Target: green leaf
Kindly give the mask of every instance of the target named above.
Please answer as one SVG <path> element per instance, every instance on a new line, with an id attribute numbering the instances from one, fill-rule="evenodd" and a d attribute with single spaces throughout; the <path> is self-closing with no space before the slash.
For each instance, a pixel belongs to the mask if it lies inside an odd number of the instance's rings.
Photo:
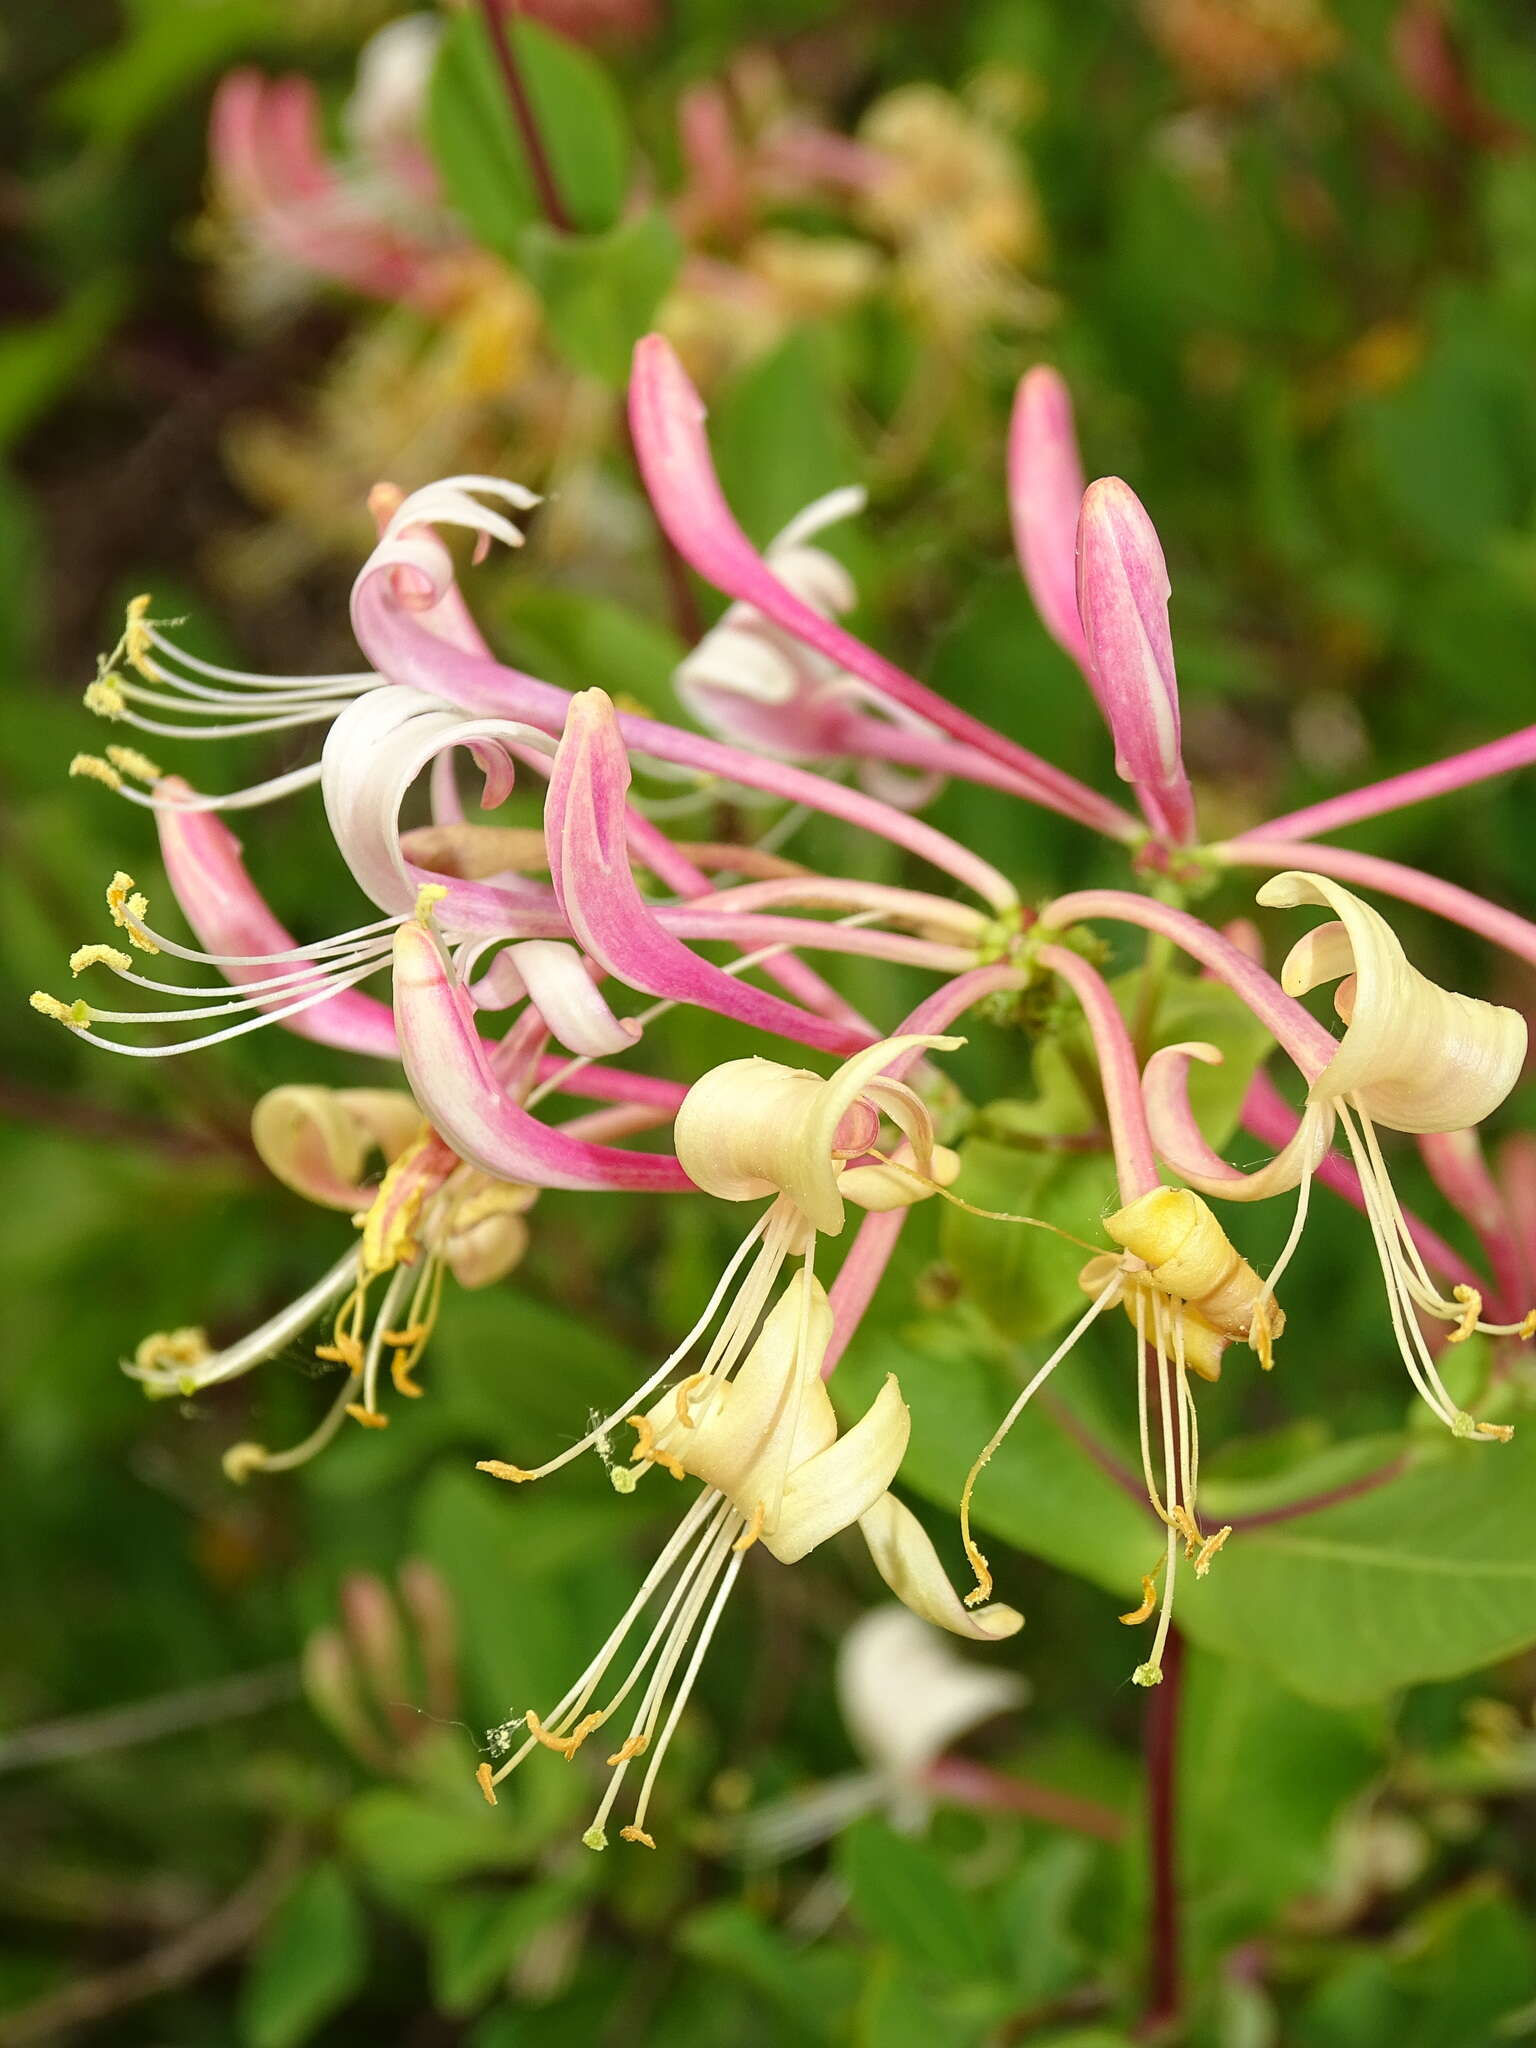
<path id="1" fill-rule="evenodd" d="M 429 97 L 427 128 L 431 151 L 449 197 L 484 245 L 516 262 L 520 257 L 522 231 L 544 213 L 499 69 L 479 16 L 465 13 L 448 26 L 434 70 Z M 507 20 L 506 27 L 556 189 L 566 213 L 579 231 L 599 234 L 617 221 L 627 189 L 630 143 L 622 102 L 610 77 L 590 55 L 531 22 Z"/>
<path id="2" fill-rule="evenodd" d="M 361 1989 L 367 1970 L 364 1922 L 358 1902 L 335 1863 L 321 1863 L 303 1875 L 274 1918 L 258 1946 L 240 1993 L 240 2027 L 245 2048 L 295 2048 L 314 2037 L 321 2025 Z"/>
<path id="3" fill-rule="evenodd" d="M 623 222 L 602 235 L 566 236 L 537 221 L 524 232 L 520 246 L 526 272 L 540 293 L 556 346 L 573 366 L 618 389 L 626 383 L 634 344 L 650 327 L 655 309 L 670 286 L 681 262 L 682 246 L 676 231 L 662 214 L 652 211 Z"/>
<path id="4" fill-rule="evenodd" d="M 986 1971 L 990 1959 L 977 1925 L 977 1904 L 958 1890 L 942 1862 L 930 1849 L 876 1818 L 865 1818 L 846 1831 L 839 1843 L 838 1862 L 854 1911 L 869 1933 L 892 1944 L 899 1953 L 950 1977 L 973 1977 Z"/>
<path id="5" fill-rule="evenodd" d="M 571 1908 L 590 1888 L 593 1860 L 588 1856 L 571 1874 L 511 1889 L 469 1888 L 449 1895 L 434 1909 L 428 1930 L 434 1998 L 443 2011 L 456 2016 L 471 2012 L 486 1999 L 516 1961 L 527 1941 L 538 1929 Z"/>
<path id="6" fill-rule="evenodd" d="M 0 447 L 5 447 L 29 427 L 82 372 L 107 339 L 122 310 L 126 295 L 122 279 L 102 275 L 79 289 L 60 309 L 41 322 L 0 332 Z"/>
<path id="7" fill-rule="evenodd" d="M 842 2019 L 853 1997 L 856 1966 L 845 1950 L 825 1949 L 806 1951 L 793 1948 L 777 1930 L 765 1925 L 742 1904 L 722 1903 L 693 1913 L 683 1924 L 677 1942 L 683 1953 L 743 1980 L 812 2039 L 830 2041 L 846 2039 Z"/>
<path id="8" fill-rule="evenodd" d="M 712 405 L 711 434 L 725 492 L 742 525 L 762 545 L 813 499 L 858 477 L 860 471 L 837 398 L 824 347 L 815 332 L 802 328 L 755 364 Z"/>
<path id="9" fill-rule="evenodd" d="M 1045 1335 L 1088 1306 L 1076 1277 L 1091 1252 L 1049 1230 L 973 1216 L 947 1204 L 940 1225 L 941 1252 L 975 1303 L 1003 1335 L 1022 1340 Z M 976 1137 L 961 1147 L 962 1170 L 954 1192 L 975 1207 L 1033 1218 L 1092 1242 L 1097 1219 L 1116 1203 L 1114 1164 L 1107 1154 L 1020 1149 Z"/>
<path id="10" fill-rule="evenodd" d="M 978 1526 L 1118 1594 L 1133 1595 L 1156 1550 L 1157 1528 L 1147 1508 L 1125 1494 L 1044 1407 L 1028 1408 L 990 1462 L 976 1490 L 972 1513 Z M 851 1349 L 830 1386 L 839 1409 L 853 1417 L 869 1406 L 889 1370 L 896 1373 L 912 1416 L 912 1433 L 900 1478 L 953 1516 L 968 1469 L 998 1425 L 1031 1368 L 1006 1369 L 957 1318 L 911 1327 L 898 1336 L 870 1333 Z M 1078 1405 L 1082 1391 L 1075 1387 L 1063 1399 Z"/>
<path id="11" fill-rule="evenodd" d="M 241 56 L 248 58 L 254 48 L 289 43 L 293 33 L 266 0 L 201 0 L 190 6 L 183 0 L 128 0 L 125 33 L 112 48 L 73 71 L 53 95 L 56 112 L 97 141 L 112 145 L 128 143 L 190 87 Z"/>
<path id="12" fill-rule="evenodd" d="M 1238 1529 L 1207 1579 L 1181 1588 L 1180 1623 L 1197 1642 L 1256 1663 L 1291 1690 L 1327 1705 L 1367 1702 L 1405 1685 L 1469 1672 L 1536 1643 L 1536 1438 L 1527 1432 L 1506 1445 L 1445 1444 L 1420 1456 L 1400 1478 L 1329 1508 L 1248 1530 Z"/>

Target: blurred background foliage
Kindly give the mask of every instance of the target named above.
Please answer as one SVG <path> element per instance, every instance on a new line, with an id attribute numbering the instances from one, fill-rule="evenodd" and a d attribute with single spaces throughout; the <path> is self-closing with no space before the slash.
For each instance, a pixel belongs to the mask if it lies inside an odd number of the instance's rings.
<path id="1" fill-rule="evenodd" d="M 418 1403 L 292 1477 L 230 1487 L 218 1457 L 236 1439 L 298 1439 L 327 1397 L 306 1347 L 197 1403 L 148 1405 L 116 1366 L 146 1330 L 199 1323 L 227 1341 L 309 1284 L 348 1231 L 270 1182 L 248 1143 L 250 1105 L 278 1080 L 371 1080 L 339 1056 L 266 1032 L 180 1062 L 103 1060 L 25 1011 L 79 941 L 105 936 L 100 888 L 124 866 L 158 899 L 147 820 L 63 771 L 94 735 L 78 697 L 138 589 L 212 658 L 297 674 L 353 666 L 345 591 L 370 542 L 366 487 L 486 466 L 552 493 L 523 554 L 473 572 L 471 599 L 509 659 L 675 712 L 670 670 L 714 598 L 668 583 L 619 427 L 629 342 L 659 318 L 707 386 L 726 488 L 760 542 L 820 490 L 864 480 L 871 511 L 835 541 L 861 584 L 860 629 L 972 710 L 1101 784 L 1108 750 L 1081 682 L 1035 621 L 1008 548 L 1000 450 L 1013 383 L 1032 360 L 1056 361 L 1074 386 L 1089 471 L 1126 475 L 1154 514 L 1171 564 L 1188 757 L 1209 835 L 1493 735 L 1530 715 L 1536 616 L 1536 16 L 1515 0 L 992 0 L 969 6 L 547 0 L 517 35 L 574 233 L 549 228 L 472 16 L 449 14 L 421 125 L 436 181 L 424 227 L 454 281 L 422 303 L 384 303 L 272 261 L 207 177 L 209 97 L 232 67 L 311 77 L 338 152 L 361 45 L 394 11 L 359 0 L 92 0 L 0 20 L 8 255 L 0 346 L 0 660 L 6 680 L 3 1158 L 5 1643 L 0 1679 L 0 2044 L 82 2037 L 163 2047 L 607 2042 L 1114 2045 L 1133 2024 L 1144 1957 L 1140 1721 L 1116 1609 L 1146 1564 L 1147 1526 L 1053 1417 L 1037 1413 L 995 1462 L 981 1510 L 1000 1584 L 1030 1624 L 999 1656 L 1029 1679 L 1031 1704 L 969 1745 L 1017 1780 L 1089 1803 L 1087 1828 L 942 1806 L 916 1836 L 869 1814 L 833 1844 L 775 1864 L 745 1854 L 742 1815 L 856 1766 L 831 1680 L 839 1639 L 876 1592 L 861 1550 L 835 1542 L 794 1575 L 751 1559 L 662 1784 L 655 1857 L 582 1850 L 586 1763 L 529 1768 L 491 1814 L 471 1781 L 482 1731 L 566 1682 L 655 1542 L 655 1490 L 619 1500 L 594 1469 L 513 1499 L 473 1475 L 472 1460 L 551 1444 L 617 1397 L 697 1311 L 733 1224 L 705 1206 L 544 1195 L 517 1274 L 447 1305 Z M 1492 1467 L 1426 1455 L 1403 1482 L 1295 1533 L 1254 1531 L 1193 1595 L 1179 1799 L 1192 2042 L 1222 2048 L 1455 2048 L 1534 2035 L 1536 1500 L 1529 1429 Z M 904 1479 L 947 1551 L 962 1471 L 1076 1295 L 1051 1246 L 922 1212 L 836 1388 L 854 1412 L 895 1364 L 917 1422 Z M 1392 1452 L 1407 1413 L 1363 1222 L 1332 1214 L 1293 1268 L 1282 1369 L 1202 1393 L 1213 1509 L 1321 1491 Z M 1041 1150 L 1026 1105 L 1050 1085 L 1059 1019 L 1038 1040 L 980 1029 L 954 1065 L 976 1197 L 1088 1227 L 1108 1196 L 1103 1160 Z M 678 111 L 701 81 L 719 81 L 747 157 L 789 122 L 894 148 L 909 177 L 877 198 L 771 177 L 744 199 L 690 167 Z M 1530 791 L 1496 785 L 1348 835 L 1523 908 L 1536 853 Z M 1040 895 L 1119 872 L 1074 826 L 958 786 L 931 813 Z M 320 935 L 361 915 L 310 800 L 241 821 L 251 867 L 296 931 Z M 1404 912 L 1409 948 L 1445 981 L 1531 1008 L 1529 980 L 1464 936 Z M 1086 1348 L 1063 1400 L 1112 1442 L 1128 1435 L 1121 1332 Z M 748 1044 L 716 1019 L 679 1017 L 646 1045 L 679 1078 Z M 822 823 L 798 832 L 797 858 L 883 876 L 899 865 Z M 221 744 L 171 764 L 222 788 L 297 757 Z M 904 979 L 856 962 L 847 990 L 887 1024 L 908 1007 Z M 1241 1074 L 1262 1051 L 1229 1014 L 1203 1023 Z M 720 810 L 680 829 L 723 838 L 773 821 Z M 1287 1219 L 1255 1214 L 1242 1247 L 1262 1267 Z M 1408 1163 L 1407 1194 L 1471 1250 Z"/>

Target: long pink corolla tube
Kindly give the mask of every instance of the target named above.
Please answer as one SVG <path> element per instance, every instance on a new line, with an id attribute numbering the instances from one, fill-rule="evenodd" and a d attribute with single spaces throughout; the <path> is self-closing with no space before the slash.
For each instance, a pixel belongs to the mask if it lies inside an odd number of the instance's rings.
<path id="1" fill-rule="evenodd" d="M 821 812 L 899 846 L 975 892 L 996 911 L 1016 909 L 1017 890 L 996 868 L 936 829 L 879 800 L 802 769 L 754 755 L 650 718 L 619 712 L 618 727 L 628 751 L 694 770 L 709 779 L 750 787 Z M 386 569 L 359 578 L 351 599 L 354 631 L 368 659 L 383 676 L 453 703 L 467 712 L 518 719 L 557 734 L 563 729 L 571 693 L 488 658 L 448 645 L 388 593 Z"/>
<path id="2" fill-rule="evenodd" d="M 1040 915 L 1039 928 L 1060 931 L 1079 921 L 1109 919 L 1163 934 L 1233 989 L 1291 1057 L 1310 1084 L 1337 1054 L 1338 1042 L 1260 966 L 1218 932 L 1191 914 L 1131 892 L 1105 889 L 1072 892 L 1048 904 Z"/>
<path id="3" fill-rule="evenodd" d="M 799 599 L 778 579 L 738 525 L 721 491 L 704 430 L 705 408 L 669 341 L 653 333 L 636 344 L 629 400 L 630 428 L 645 485 L 663 530 L 688 564 L 727 595 L 750 605 L 886 697 L 1015 772 L 1022 795 L 1120 840 L 1138 838 L 1141 828 L 1120 807 L 933 692 Z"/>
<path id="4" fill-rule="evenodd" d="M 1209 852 L 1223 864 L 1279 870 L 1298 868 L 1388 894 L 1467 928 L 1520 958 L 1536 965 L 1536 925 L 1462 888 L 1395 861 L 1330 845 L 1245 836 L 1212 847 Z"/>
<path id="5" fill-rule="evenodd" d="M 1492 741 L 1426 766 L 1341 794 L 1268 821 L 1236 836 L 1233 846 L 1252 840 L 1295 840 L 1338 829 L 1367 818 L 1402 808 L 1536 763 L 1536 723 Z"/>
<path id="6" fill-rule="evenodd" d="M 1105 980 L 1089 962 L 1066 948 L 1048 944 L 1039 947 L 1036 956 L 1040 965 L 1068 984 L 1079 1001 L 1093 1042 L 1102 1085 L 1122 1204 L 1132 1203 L 1159 1185 L 1160 1177 L 1146 1117 L 1135 1050 L 1124 1019 Z"/>

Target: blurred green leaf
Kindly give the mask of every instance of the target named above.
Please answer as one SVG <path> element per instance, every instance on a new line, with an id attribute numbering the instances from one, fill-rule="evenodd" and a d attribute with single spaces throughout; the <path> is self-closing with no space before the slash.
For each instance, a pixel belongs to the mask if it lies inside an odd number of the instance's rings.
<path id="1" fill-rule="evenodd" d="M 802 327 L 737 378 L 712 406 L 711 435 L 722 481 L 733 509 L 746 531 L 762 546 L 814 498 L 858 478 L 860 466 L 851 446 L 824 347 L 814 330 Z"/>
<path id="2" fill-rule="evenodd" d="M 602 234 L 581 237 L 562 234 L 537 221 L 525 230 L 520 247 L 527 274 L 540 293 L 555 343 L 569 363 L 619 390 L 627 382 L 634 343 L 649 329 L 656 308 L 674 279 L 683 254 L 680 239 L 666 216 L 652 210 L 624 221 Z"/>
<path id="3" fill-rule="evenodd" d="M 367 1973 L 367 1958 L 364 1921 L 357 1900 L 336 1865 L 321 1862 L 302 1876 L 261 1940 L 242 1986 L 240 2008 L 241 2037 L 246 2048 L 296 2048 L 314 2038 L 319 2028 L 357 1994 Z"/>
<path id="4" fill-rule="evenodd" d="M 428 135 L 433 157 L 448 195 L 480 240 L 515 264 L 520 259 L 523 230 L 542 217 L 542 208 L 503 80 L 480 17 L 466 13 L 449 23 L 433 73 L 428 112 Z M 607 73 L 590 54 L 532 22 L 509 17 L 504 20 L 555 186 L 565 210 L 579 231 L 598 235 L 616 223 L 626 194 L 630 147 L 622 100 Z"/>
<path id="5" fill-rule="evenodd" d="M 743 1979 L 797 2029 L 795 2038 L 833 2042 L 845 2037 L 842 2018 L 852 1997 L 857 1970 L 856 1958 L 842 1950 L 799 1951 L 742 1905 L 722 1902 L 691 1914 L 679 1932 L 683 1953 Z"/>
<path id="6" fill-rule="evenodd" d="M 942 1861 L 926 1846 L 869 1816 L 847 1830 L 838 1843 L 838 1868 L 848 1887 L 852 1909 L 869 1932 L 892 1945 L 899 1953 L 951 1978 L 972 1978 L 986 1971 L 990 1960 L 988 1947 L 979 1930 L 977 1902 L 959 1892 Z"/>
<path id="7" fill-rule="evenodd" d="M 125 280 L 105 274 L 84 285 L 51 316 L 24 329 L 0 330 L 0 450 L 9 446 L 74 382 L 105 342 L 118 319 L 126 299 Z"/>
<path id="8" fill-rule="evenodd" d="M 117 146 L 133 140 L 166 107 L 213 72 L 256 47 L 282 46 L 292 38 L 280 12 L 261 0 L 125 0 L 123 33 L 114 47 L 73 71 L 55 91 L 54 106 L 61 116 L 99 142 Z"/>
<path id="9" fill-rule="evenodd" d="M 590 1887 L 584 1872 L 591 1867 L 589 1859 L 570 1874 L 505 1889 L 466 1888 L 446 1897 L 434 1907 L 429 1924 L 429 1950 L 435 1999 L 443 2011 L 456 2016 L 471 2012 L 485 2000 L 516 1962 L 529 1939 L 552 1920 L 571 1909 Z"/>

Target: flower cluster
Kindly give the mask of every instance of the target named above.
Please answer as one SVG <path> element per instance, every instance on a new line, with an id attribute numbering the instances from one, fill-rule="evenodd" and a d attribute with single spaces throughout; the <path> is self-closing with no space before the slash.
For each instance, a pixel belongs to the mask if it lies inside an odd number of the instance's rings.
<path id="1" fill-rule="evenodd" d="M 954 1634 L 995 1642 L 1019 1628 L 969 1527 L 973 1496 L 992 1451 L 1089 1327 L 1118 1306 L 1132 1334 L 1128 1378 L 1158 1554 L 1124 1623 L 1157 1622 L 1137 1683 L 1159 1682 L 1181 1562 L 1203 1578 L 1231 1532 L 1201 1522 L 1196 1394 L 1236 1344 L 1269 1370 L 1286 1326 L 1278 1291 L 1319 1180 L 1362 1212 L 1384 1279 L 1388 1325 L 1417 1393 L 1470 1454 L 1511 1434 L 1452 1396 L 1443 1351 L 1479 1331 L 1503 1347 L 1533 1335 L 1530 1156 L 1517 1146 L 1490 1170 L 1476 1134 L 1520 1074 L 1527 1026 L 1513 1011 L 1437 987 L 1413 966 L 1373 897 L 1407 901 L 1536 961 L 1536 925 L 1430 876 L 1327 843 L 1334 828 L 1506 772 L 1536 759 L 1536 727 L 1207 845 L 1183 759 L 1167 568 L 1148 514 L 1119 479 L 1084 484 L 1066 387 L 1045 367 L 1022 380 L 1007 458 L 1019 562 L 1043 618 L 1094 694 L 1135 812 L 936 694 L 838 623 L 852 596 L 843 569 L 810 540 L 857 495 L 813 508 L 763 554 L 737 525 L 713 471 L 701 403 L 669 342 L 652 335 L 635 356 L 630 420 L 644 481 L 670 541 L 729 607 L 682 666 L 680 691 L 707 734 L 620 708 L 598 687 L 571 695 L 496 659 L 460 594 L 444 531 L 518 547 L 532 494 L 485 476 L 372 495 L 379 536 L 352 589 L 352 623 L 366 666 L 335 677 L 256 677 L 194 657 L 137 601 L 86 702 L 135 737 L 73 766 L 155 815 L 169 882 L 196 943 L 175 940 L 126 874 L 107 890 L 118 944 L 82 946 L 71 966 L 117 977 L 139 1008 L 35 995 L 34 1005 L 89 1042 L 140 1058 L 203 1047 L 272 1023 L 401 1071 L 404 1088 L 280 1087 L 257 1105 L 256 1148 L 285 1184 L 354 1218 L 357 1241 L 287 1310 L 222 1352 L 188 1329 L 147 1337 L 129 1367 L 151 1393 L 203 1388 L 254 1368 L 318 1321 L 341 1387 L 314 1433 L 289 1451 L 240 1444 L 226 1460 L 233 1479 L 300 1464 L 349 1419 L 380 1428 L 382 1383 L 410 1396 L 447 1277 L 481 1287 L 517 1265 L 541 1189 L 709 1198 L 757 1211 L 693 1328 L 622 1405 L 541 1463 L 487 1457 L 480 1469 L 514 1485 L 544 1480 L 590 1451 L 625 1493 L 659 1471 L 691 1498 L 627 1611 L 562 1699 L 509 1720 L 479 1774 L 486 1796 L 537 1748 L 571 1758 L 601 1728 L 611 1776 L 584 1839 L 600 1849 L 631 1766 L 646 1762 L 624 1838 L 646 1844 L 653 1787 L 735 1578 L 754 1549 L 788 1565 L 857 1524 L 880 1576 L 912 1613 Z M 1077 1008 L 1091 1046 L 1120 1204 L 1082 1222 L 1084 1311 L 982 1449 L 957 1507 L 976 1586 L 961 1599 L 924 1528 L 893 1492 L 912 1422 L 895 1378 L 842 1430 L 824 1385 L 857 1329 L 912 1208 L 965 1200 L 960 1158 L 941 1141 L 932 1106 L 960 1019 L 1045 986 Z M 1274 1147 L 1270 1164 L 1242 1173 L 1214 1151 L 1189 1105 L 1189 1064 L 1222 1057 L 1204 1042 L 1140 1052 L 1089 936 L 1104 924 L 1137 927 L 1226 985 L 1264 1027 L 1306 1094 L 1299 1114 L 1262 1070 L 1244 1102 L 1244 1125 Z M 914 814 L 931 789 L 954 777 L 1011 793 L 1123 848 L 1136 887 L 1077 890 L 1029 909 L 998 867 Z M 758 846 L 673 837 L 632 785 L 632 765 L 819 813 L 908 857 L 911 886 L 810 871 Z M 335 937 L 297 944 L 261 897 L 222 815 L 317 785 L 334 846 L 378 915 Z M 159 768 L 136 744 L 316 728 L 319 758 L 272 780 L 215 795 Z M 1266 910 L 1324 909 L 1272 977 L 1249 930 L 1221 931 L 1183 905 L 1193 881 L 1255 868 Z M 737 1020 L 773 1044 L 679 1085 L 649 1069 L 647 1035 L 678 1004 Z M 1382 1139 L 1407 1132 L 1488 1254 L 1481 1274 L 1401 1205 Z M 866 1019 L 816 967 L 823 956 L 899 963 L 932 983 L 907 1016 Z M 1223 1210 L 1296 1193 L 1290 1243 L 1261 1275 L 1228 1237 Z M 518 784 L 538 797 L 541 825 L 497 821 Z M 1337 1036 L 1298 1000 L 1332 984 Z M 153 960 L 184 963 L 204 979 L 170 981 L 145 970 Z M 401 822 L 420 782 L 431 822 Z"/>

